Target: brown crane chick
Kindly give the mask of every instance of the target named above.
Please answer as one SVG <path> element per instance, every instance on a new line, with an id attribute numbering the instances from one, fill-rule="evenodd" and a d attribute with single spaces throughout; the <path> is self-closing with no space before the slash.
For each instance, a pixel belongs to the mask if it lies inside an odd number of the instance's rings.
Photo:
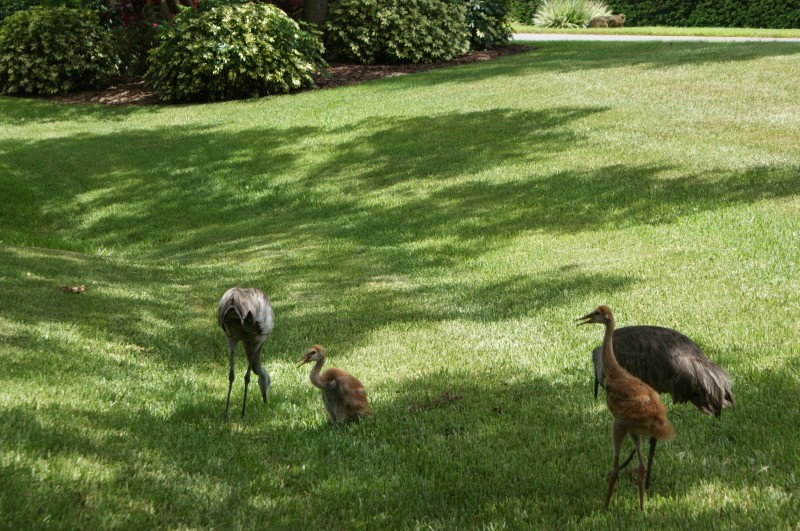
<path id="1" fill-rule="evenodd" d="M 298 366 L 314 361 L 316 362 L 310 373 L 310 379 L 312 384 L 321 390 L 322 400 L 331 422 L 342 425 L 372 414 L 368 402 L 365 388 L 359 380 L 350 374 L 338 368 L 331 368 L 320 374 L 321 369 L 326 360 L 326 351 L 321 345 L 315 344 L 298 361 Z"/>
<path id="2" fill-rule="evenodd" d="M 613 455 L 613 466 L 609 476 L 605 506 L 608 507 L 618 476 L 621 445 L 627 435 L 631 436 L 639 462 L 639 467 L 637 471 L 639 492 L 640 509 L 643 509 L 645 468 L 641 453 L 641 437 L 652 437 L 658 440 L 670 440 L 675 436 L 675 432 L 666 415 L 666 409 L 657 392 L 641 380 L 633 376 L 618 363 L 614 353 L 612 339 L 615 324 L 613 314 L 609 307 L 600 305 L 592 312 L 580 318 L 579 325 L 595 323 L 605 325 L 605 334 L 601 348 L 607 405 L 614 418 L 612 429 Z"/>

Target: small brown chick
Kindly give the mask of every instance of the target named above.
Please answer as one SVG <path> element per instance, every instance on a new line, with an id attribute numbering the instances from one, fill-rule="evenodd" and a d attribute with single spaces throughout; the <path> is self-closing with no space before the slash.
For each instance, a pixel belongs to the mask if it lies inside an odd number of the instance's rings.
<path id="1" fill-rule="evenodd" d="M 608 507 L 618 477 L 620 449 L 626 435 L 631 435 L 639 462 L 637 473 L 639 490 L 640 509 L 643 509 L 645 467 L 640 450 L 641 436 L 652 437 L 658 440 L 670 440 L 675 436 L 675 432 L 666 415 L 666 409 L 657 392 L 651 387 L 629 373 L 619 365 L 613 351 L 612 336 L 615 324 L 613 314 L 608 306 L 598 306 L 594 311 L 580 318 L 581 324 L 599 323 L 605 325 L 605 333 L 602 345 L 602 361 L 605 380 L 607 405 L 614 418 L 612 429 L 613 453 L 613 467 L 610 473 L 605 505 Z"/>
<path id="2" fill-rule="evenodd" d="M 299 366 L 314 361 L 316 362 L 310 373 L 310 379 L 313 385 L 321 390 L 323 403 L 331 421 L 336 424 L 344 424 L 372 414 L 367 398 L 366 391 L 363 385 L 357 378 L 338 368 L 331 368 L 320 374 L 321 369 L 326 360 L 326 351 L 321 345 L 317 344 L 309 349 L 304 356 L 298 360 Z"/>

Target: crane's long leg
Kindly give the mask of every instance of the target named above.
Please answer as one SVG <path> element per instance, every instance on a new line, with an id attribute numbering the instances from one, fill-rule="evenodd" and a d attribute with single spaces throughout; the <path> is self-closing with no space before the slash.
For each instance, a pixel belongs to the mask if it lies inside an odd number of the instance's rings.
<path id="1" fill-rule="evenodd" d="M 228 420 L 229 409 L 231 392 L 233 383 L 235 378 L 234 367 L 234 354 L 235 350 L 236 342 L 228 338 L 229 356 L 229 387 L 227 395 L 226 407 L 224 419 L 226 423 Z"/>
<path id="2" fill-rule="evenodd" d="M 653 436 L 649 440 L 649 449 L 645 480 L 645 488 L 649 491 L 651 473 L 654 455 L 656 447 L 657 441 Z"/>
<path id="3" fill-rule="evenodd" d="M 258 375 L 258 382 L 263 401 L 265 403 L 267 403 L 269 398 L 270 378 L 269 374 L 262 366 L 261 361 L 261 357 L 263 345 L 263 339 L 256 349 L 253 361 L 253 372 Z"/>
<path id="4" fill-rule="evenodd" d="M 613 467 L 608 479 L 608 487 L 605 504 L 606 509 L 609 506 L 610 500 L 617 480 L 619 468 L 619 458 L 621 446 L 626 434 L 626 429 L 617 422 L 616 418 L 612 426 L 612 439 L 614 456 L 613 459 Z"/>
<path id="5" fill-rule="evenodd" d="M 247 396 L 248 388 L 250 380 L 250 376 L 252 368 L 252 362 L 248 361 L 248 368 L 244 378 L 245 385 L 244 390 L 244 396 L 242 408 L 241 418 L 244 419 L 247 400 Z"/>
<path id="6" fill-rule="evenodd" d="M 645 480 L 645 487 L 648 491 L 650 487 L 650 479 L 653 460 L 657 442 L 657 439 L 651 437 L 649 440 L 649 448 L 648 457 Z M 618 467 L 621 469 L 625 468 L 632 460 L 636 453 L 636 449 L 633 449 L 624 462 Z"/>
<path id="7" fill-rule="evenodd" d="M 639 493 L 640 506 L 640 510 L 643 510 L 644 491 L 645 489 L 644 482 L 645 468 L 640 449 L 641 445 L 641 439 L 639 435 L 631 434 L 634 444 L 635 452 L 638 458 L 639 464 L 637 471 L 637 481 Z"/>
<path id="8" fill-rule="evenodd" d="M 625 460 L 619 467 L 621 469 L 625 468 L 631 461 L 635 455 L 637 453 L 636 452 L 635 448 L 631 450 L 631 451 L 627 458 Z"/>

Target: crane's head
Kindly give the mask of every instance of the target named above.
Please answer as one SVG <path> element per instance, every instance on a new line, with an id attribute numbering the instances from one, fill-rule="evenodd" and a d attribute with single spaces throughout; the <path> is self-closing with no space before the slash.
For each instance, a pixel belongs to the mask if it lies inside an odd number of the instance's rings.
<path id="1" fill-rule="evenodd" d="M 613 321 L 613 315 L 611 310 L 608 306 L 603 305 L 599 306 L 593 311 L 576 320 L 581 321 L 578 325 L 598 323 L 599 324 L 606 324 Z"/>
<path id="2" fill-rule="evenodd" d="M 298 361 L 298 366 L 308 363 L 312 361 L 319 361 L 320 359 L 324 359 L 326 355 L 325 350 L 321 345 L 315 343 Z"/>

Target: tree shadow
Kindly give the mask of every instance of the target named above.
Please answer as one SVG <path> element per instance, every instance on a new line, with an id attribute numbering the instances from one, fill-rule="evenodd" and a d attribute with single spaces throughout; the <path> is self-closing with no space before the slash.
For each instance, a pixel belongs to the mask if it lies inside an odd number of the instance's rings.
<path id="1" fill-rule="evenodd" d="M 124 404 L 102 412 L 71 408 L 9 409 L 4 422 L 18 436 L 14 448 L 28 461 L 58 455 L 67 460 L 78 457 L 98 470 L 109 471 L 104 478 L 72 476 L 55 471 L 47 482 L 32 480 L 27 465 L 3 467 L 4 495 L 18 500 L 12 516 L 31 523 L 57 513 L 63 522 L 107 523 L 100 519 L 117 513 L 118 525 L 197 525 L 214 521 L 239 521 L 243 514 L 259 522 L 266 514 L 293 527 L 312 517 L 333 527 L 351 527 L 375 523 L 377 514 L 385 514 L 387 524 L 425 520 L 467 523 L 476 508 L 483 514 L 493 505 L 527 505 L 537 489 L 550 489 L 555 495 L 543 504 L 551 507 L 585 490 L 587 478 L 573 467 L 588 463 L 582 436 L 560 428 L 587 423 L 587 412 L 574 402 L 552 407 L 536 400 L 537 395 L 561 394 L 567 390 L 538 379 L 515 384 L 473 383 L 461 373 L 438 373 L 406 382 L 397 397 L 375 403 L 376 417 L 345 428 L 329 425 L 326 421 L 287 429 L 281 421 L 260 426 L 258 431 L 234 429 L 218 421 L 202 420 L 208 409 L 183 401 L 167 419 Z M 363 499 L 360 513 L 340 507 L 331 500 L 353 496 Z M 567 481 L 548 481 L 550 468 L 566 468 Z M 530 459 L 545 465 L 520 471 L 519 464 Z M 451 389 L 454 401 L 437 403 L 440 393 Z M 271 511 L 257 505 L 258 497 L 273 499 Z M 411 507 L 408 514 L 396 515 L 397 507 Z M 275 409 L 289 408 L 290 403 L 278 404 Z M 499 456 L 514 454 L 517 458 L 505 460 Z M 493 400 L 485 401 L 486 392 L 493 393 Z M 252 470 L 253 463 L 261 463 L 261 470 Z M 518 455 L 521 445 L 528 455 Z"/>
<path id="2" fill-rule="evenodd" d="M 449 69 L 440 69 L 423 75 L 381 80 L 388 86 L 400 89 L 447 84 L 463 84 L 466 75 L 470 82 L 499 78 L 513 78 L 545 72 L 590 72 L 594 70 L 635 66 L 656 70 L 713 63 L 745 63 L 768 57 L 790 56 L 800 53 L 800 47 L 795 43 L 736 43 L 690 42 L 560 42 L 556 43 L 536 43 L 535 52 L 505 57 L 484 63 L 463 65 Z"/>
<path id="3" fill-rule="evenodd" d="M 512 160 L 532 164 L 558 155 L 580 139 L 570 124 L 606 109 L 600 108 L 560 108 L 540 111 L 493 110 L 386 121 L 368 121 L 352 126 L 363 133 L 349 142 L 332 141 L 338 132 L 321 128 L 255 129 L 234 133 L 190 128 L 75 137 L 31 142 L 10 141 L 0 145 L 0 153 L 15 162 L 6 178 L 13 196 L 29 198 L 20 211 L 8 206 L 1 214 L 8 243 L 35 234 L 50 234 L 37 243 L 60 248 L 79 241 L 75 248 L 132 246 L 157 258 L 192 260 L 207 255 L 276 252 L 294 268 L 296 255 L 284 252 L 317 237 L 335 238 L 388 253 L 409 253 L 401 244 L 440 238 L 454 247 L 454 259 L 473 257 L 484 249 L 487 241 L 511 237 L 522 231 L 575 232 L 671 222 L 683 215 L 735 203 L 800 194 L 796 166 L 750 168 L 741 172 L 723 170 L 665 179 L 668 167 L 615 165 L 573 173 L 557 172 L 515 180 L 485 179 L 482 174 Z M 326 156 L 316 157 L 296 148 L 304 141 L 331 147 Z M 63 166 L 82 166 L 56 176 L 40 160 L 63 161 Z M 159 156 L 141 158 L 139 150 L 155 144 L 167 146 Z M 104 152 L 102 160 L 84 161 L 75 154 Z M 435 253 L 418 252 L 419 261 L 437 260 Z"/>
<path id="4" fill-rule="evenodd" d="M 685 216 L 744 203 L 800 195 L 799 166 L 754 167 L 743 171 L 719 170 L 675 177 L 673 167 L 610 165 L 580 172 L 554 172 L 507 179 L 486 176 L 510 160 L 531 163 L 559 155 L 580 138 L 572 124 L 606 109 L 570 107 L 527 112 L 504 109 L 357 123 L 358 137 L 347 141 L 329 140 L 336 132 L 321 127 L 257 128 L 234 133 L 192 127 L 0 143 L 0 150 L 11 170 L 0 177 L 12 196 L 25 198 L 19 211 L 7 201 L 0 211 L 5 242 L 27 245 L 28 249 L 3 248 L 4 293 L 4 316 L 34 328 L 40 323 L 61 322 L 177 362 L 196 363 L 200 352 L 220 352 L 213 311 L 224 289 L 236 284 L 261 286 L 273 297 L 279 319 L 265 357 L 298 352 L 297 342 L 311 336 L 356 342 L 377 328 L 406 321 L 499 320 L 559 304 L 582 289 L 624 289 L 637 279 L 546 268 L 539 279 L 508 276 L 480 282 L 464 279 L 412 280 L 427 272 L 438 273 L 479 257 L 527 232 L 566 234 L 672 223 Z M 87 293 L 72 297 L 57 291 L 58 285 L 89 283 Z M 306 154 L 296 147 L 304 142 L 321 142 L 324 157 Z M 94 251 L 91 255 L 29 248 L 32 244 Z M 53 160 L 69 170 L 52 175 L 42 160 Z M 141 152 L 154 144 L 165 147 L 157 156 L 141 158 Z M 14 340 L 20 349 L 37 334 L 25 332 Z M 363 306 L 382 309 L 379 315 L 360 316 Z M 100 152 L 105 155 L 88 160 L 75 155 Z"/>
<path id="5" fill-rule="evenodd" d="M 20 98 L 5 96 L 0 96 L 0 124 L 9 125 L 17 125 L 35 123 L 43 124 L 66 121 L 77 123 L 101 120 L 123 120 L 135 114 L 152 113 L 160 112 L 164 109 L 157 106 L 113 106 L 97 104 L 83 105 L 70 105 L 37 99 Z"/>
<path id="6" fill-rule="evenodd" d="M 610 418 L 604 406 L 591 398 L 588 382 L 566 382 L 558 375 L 536 376 L 508 367 L 491 368 L 479 374 L 455 368 L 436 368 L 399 382 L 368 383 L 375 416 L 345 428 L 329 425 L 320 409 L 318 392 L 278 394 L 267 408 L 253 408 L 246 422 L 221 423 L 221 400 L 203 400 L 216 390 L 200 385 L 189 388 L 176 377 L 179 368 L 169 369 L 169 385 L 152 399 L 170 405 L 162 412 L 120 396 L 101 411 L 68 405 L 4 408 L 2 443 L 22 456 L 22 462 L 7 462 L 0 470 L 4 486 L 0 500 L 15 500 L 8 524 L 42 522 L 57 514 L 62 521 L 89 525 L 194 527 L 215 522 L 256 523 L 270 517 L 270 524 L 292 527 L 321 524 L 331 527 L 414 526 L 450 527 L 602 524 L 610 518 L 636 518 L 678 524 L 687 520 L 709 525 L 752 518 L 777 526 L 793 517 L 792 493 L 798 485 L 791 475 L 797 464 L 795 427 L 800 418 L 793 401 L 800 384 L 797 374 L 775 369 L 738 374 L 756 352 L 723 351 L 719 358 L 744 360 L 732 366 L 738 403 L 718 421 L 700 416 L 689 406 L 668 406 L 679 436 L 657 453 L 654 481 L 644 515 L 639 515 L 636 488 L 629 470 L 621 477 L 612 504 L 612 515 L 603 509 L 604 475 L 610 464 Z M 710 488 L 749 500 L 748 506 L 697 504 Z M 50 464 L 46 481 L 31 475 L 30 462 Z M 75 475 L 68 466 L 77 459 L 86 473 Z M 782 438 L 763 435 L 783 432 Z"/>

